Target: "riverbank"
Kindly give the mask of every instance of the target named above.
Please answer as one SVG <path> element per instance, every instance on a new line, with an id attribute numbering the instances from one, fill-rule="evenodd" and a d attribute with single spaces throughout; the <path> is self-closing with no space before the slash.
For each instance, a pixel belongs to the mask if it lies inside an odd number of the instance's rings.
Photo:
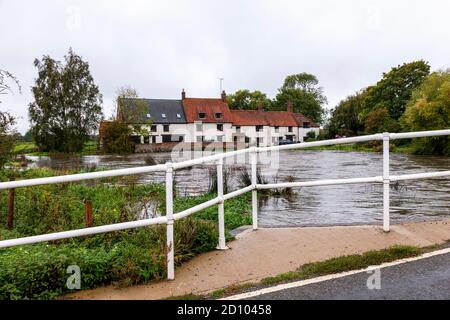
<path id="1" fill-rule="evenodd" d="M 231 286 L 235 288 L 247 288 L 264 280 L 263 283 L 274 279 L 269 277 L 279 277 L 282 273 L 295 272 L 301 266 L 308 264 L 345 256 L 362 254 L 374 250 L 383 250 L 391 248 L 397 245 L 418 247 L 422 248 L 445 243 L 450 237 L 450 220 L 443 221 L 412 223 L 393 225 L 390 233 L 384 233 L 380 226 L 364 226 L 312 228 L 283 228 L 261 229 L 255 232 L 249 229 L 237 236 L 237 240 L 228 244 L 231 250 L 202 254 L 175 270 L 175 281 L 163 281 L 126 288 L 121 288 L 110 286 L 93 290 L 82 291 L 66 296 L 67 299 L 160 299 L 190 295 L 210 296 L 223 291 Z"/>
<path id="2" fill-rule="evenodd" d="M 376 146 L 368 146 L 364 144 L 348 144 L 346 145 L 335 145 L 318 147 L 314 147 L 296 150 L 292 151 L 299 151 L 303 150 L 310 151 L 334 151 L 357 152 L 382 152 L 382 145 Z M 410 154 L 415 154 L 415 147 L 411 144 L 408 144 L 399 146 L 392 145 L 389 151 L 395 153 Z"/>
<path id="3" fill-rule="evenodd" d="M 62 153 L 46 152 L 40 152 L 38 148 L 35 143 L 31 142 L 17 142 L 14 148 L 14 154 L 19 155 L 41 156 L 45 156 L 58 155 Z M 94 140 L 89 140 L 84 146 L 82 151 L 72 154 L 66 154 L 69 155 L 97 155 L 101 153 L 98 148 L 98 142 Z"/>
<path id="4" fill-rule="evenodd" d="M 67 268 L 73 264 L 81 268 L 83 288 L 93 288 L 114 283 L 120 286 L 128 286 L 166 277 L 165 234 L 165 226 L 150 227 L 86 237 L 4 249 L 0 249 L 0 299 L 52 299 L 67 292 L 66 282 L 68 277 Z M 92 226 L 132 221 L 157 215 L 165 215 L 165 197 L 164 186 L 159 184 L 136 184 L 136 177 L 102 179 L 81 183 L 59 184 L 15 189 L 14 229 L 10 230 L 5 229 L 7 217 L 7 191 L 0 191 L 0 240 L 78 229 L 86 227 L 85 211 L 87 201 L 92 205 Z M 217 219 L 217 207 L 211 207 L 175 223 L 175 262 L 177 267 L 199 254 L 215 249 L 218 240 Z M 228 201 L 225 205 L 225 225 L 228 239 L 232 238 L 228 231 L 251 223 L 251 211 L 249 195 L 247 194 Z M 33 169 L 20 172 L 0 171 L 0 181 L 7 181 L 12 173 L 18 179 L 27 179 L 74 173 L 74 171 L 56 171 L 48 169 Z M 178 212 L 213 198 L 214 193 L 195 197 L 186 197 L 176 196 L 174 200 L 174 211 Z"/>

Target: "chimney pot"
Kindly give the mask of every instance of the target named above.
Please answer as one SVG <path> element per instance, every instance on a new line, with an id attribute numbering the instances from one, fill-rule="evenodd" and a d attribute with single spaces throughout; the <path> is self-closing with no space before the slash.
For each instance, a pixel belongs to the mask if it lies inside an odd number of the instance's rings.
<path id="1" fill-rule="evenodd" d="M 182 95 L 181 93 L 182 99 L 182 100 L 186 99 L 186 93 L 184 87 L 182 90 Z"/>

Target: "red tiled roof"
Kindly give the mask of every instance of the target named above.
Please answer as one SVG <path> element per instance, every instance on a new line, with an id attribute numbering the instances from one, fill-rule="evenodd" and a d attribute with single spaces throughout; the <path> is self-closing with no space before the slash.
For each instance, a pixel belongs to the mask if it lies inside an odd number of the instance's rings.
<path id="1" fill-rule="evenodd" d="M 242 126 L 258 126 L 256 125 L 264 126 L 268 126 L 269 124 L 266 117 L 266 112 L 257 110 L 232 110 L 231 112 L 233 121 L 233 125 Z"/>
<path id="2" fill-rule="evenodd" d="M 305 122 L 309 122 L 311 128 L 316 127 L 316 128 L 320 127 L 320 126 L 309 118 L 300 113 L 293 113 L 294 118 L 297 122 L 300 127 L 303 127 L 303 123 Z"/>
<path id="3" fill-rule="evenodd" d="M 222 101 L 222 99 L 215 99 L 193 98 L 186 98 L 182 100 L 187 122 L 192 123 L 198 121 L 206 123 L 232 123 L 232 116 L 227 103 Z M 215 115 L 217 113 L 222 113 L 222 118 L 220 119 L 216 118 Z M 199 113 L 205 113 L 205 118 L 200 120 Z"/>
<path id="4" fill-rule="evenodd" d="M 287 127 L 291 126 L 294 127 L 298 125 L 296 120 L 293 115 L 293 113 L 285 111 L 270 111 L 266 112 L 266 117 L 268 121 L 270 126 L 276 126 Z"/>

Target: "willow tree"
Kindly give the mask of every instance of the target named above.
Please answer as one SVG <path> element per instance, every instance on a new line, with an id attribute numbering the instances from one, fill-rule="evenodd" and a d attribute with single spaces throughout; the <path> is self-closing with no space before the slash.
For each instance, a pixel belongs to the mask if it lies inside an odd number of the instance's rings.
<path id="1" fill-rule="evenodd" d="M 42 151 L 73 152 L 78 152 L 82 150 L 84 145 L 89 139 L 89 135 L 94 133 L 97 129 L 102 116 L 102 96 L 90 72 L 88 63 L 70 49 L 68 53 L 64 58 L 64 63 L 55 60 L 47 55 L 40 60 L 36 59 L 34 64 L 38 71 L 38 76 L 32 89 L 35 101 L 29 105 L 29 115 L 33 135 L 38 148 Z"/>

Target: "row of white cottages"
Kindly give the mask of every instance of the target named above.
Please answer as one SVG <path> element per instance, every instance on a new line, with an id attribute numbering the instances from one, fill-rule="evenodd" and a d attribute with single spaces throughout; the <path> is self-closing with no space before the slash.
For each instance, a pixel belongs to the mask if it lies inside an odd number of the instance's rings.
<path id="1" fill-rule="evenodd" d="M 137 134 L 131 138 L 138 144 L 161 144 L 177 142 L 192 143 L 211 142 L 234 143 L 245 144 L 245 146 L 271 146 L 276 145 L 285 140 L 302 143 L 309 132 L 319 133 L 319 126 L 310 119 L 299 113 L 294 113 L 290 103 L 287 107 L 287 111 L 265 111 L 260 108 L 256 110 L 230 110 L 224 91 L 220 99 L 202 98 L 187 98 L 183 89 L 181 100 L 156 99 L 129 99 L 119 104 L 118 109 L 118 118 L 127 121 L 131 124 L 139 124 L 145 133 Z"/>

